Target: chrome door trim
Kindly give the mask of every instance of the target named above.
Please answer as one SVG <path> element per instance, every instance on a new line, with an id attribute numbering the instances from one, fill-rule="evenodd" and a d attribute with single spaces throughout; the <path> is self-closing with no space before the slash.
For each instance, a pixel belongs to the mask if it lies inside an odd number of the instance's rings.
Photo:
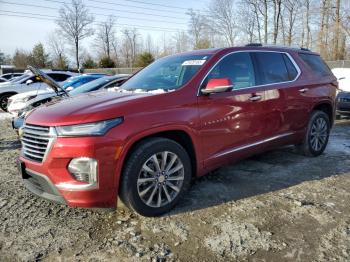
<path id="1" fill-rule="evenodd" d="M 237 90 L 243 90 L 261 87 L 270 86 L 278 84 L 282 84 L 291 83 L 297 81 L 301 74 L 301 70 L 300 68 L 291 55 L 287 52 L 282 51 L 266 50 L 240 50 L 238 51 L 233 51 L 226 54 L 219 59 L 209 70 L 201 81 L 197 91 L 197 96 L 201 96 L 200 89 L 204 81 L 215 67 L 219 63 L 225 58 L 230 55 L 236 53 L 250 53 L 263 52 L 278 53 L 287 55 L 287 56 L 294 66 L 298 73 L 296 77 L 292 80 L 288 81 L 273 83 L 261 85 L 257 85 L 249 87 L 237 89 L 234 89 L 230 92 L 233 92 Z"/>
<path id="2" fill-rule="evenodd" d="M 228 150 L 224 152 L 215 154 L 212 158 L 214 159 L 229 154 L 246 149 L 260 145 L 271 141 L 279 139 L 285 137 L 295 134 L 295 132 L 289 132 L 282 134 L 278 135 L 255 142 L 254 143 L 241 146 Z"/>

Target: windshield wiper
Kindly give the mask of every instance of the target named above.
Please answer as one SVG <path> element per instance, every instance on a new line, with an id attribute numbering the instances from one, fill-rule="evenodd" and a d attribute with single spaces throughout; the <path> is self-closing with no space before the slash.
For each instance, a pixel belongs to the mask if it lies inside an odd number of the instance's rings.
<path id="1" fill-rule="evenodd" d="M 63 88 L 54 80 L 49 76 L 39 69 L 36 68 L 31 66 L 28 66 L 28 69 L 37 77 L 38 77 L 45 83 L 52 88 L 57 95 L 59 95 L 63 92 L 68 98 L 69 96 L 68 92 Z"/>

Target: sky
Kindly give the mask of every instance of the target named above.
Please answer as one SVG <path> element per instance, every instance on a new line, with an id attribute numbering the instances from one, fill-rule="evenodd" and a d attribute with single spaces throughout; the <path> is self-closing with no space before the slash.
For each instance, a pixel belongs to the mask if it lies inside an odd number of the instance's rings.
<path id="1" fill-rule="evenodd" d="M 95 18 L 96 23 L 104 21 L 110 14 L 117 18 L 116 29 L 119 34 L 125 28 L 136 28 L 140 34 L 145 37 L 149 33 L 154 41 L 161 39 L 166 35 L 170 35 L 178 30 L 187 30 L 188 16 L 186 13 L 190 8 L 197 10 L 202 10 L 206 8 L 210 0 L 178 0 L 174 1 L 160 0 L 83 0 L 83 1 Z M 69 4 L 70 0 L 0 0 L 0 50 L 6 54 L 13 55 L 16 49 L 31 50 L 33 46 L 39 42 L 47 45 L 49 33 L 55 30 L 57 27 L 55 20 L 58 15 L 58 11 L 65 1 Z M 91 37 L 83 41 L 83 46 L 90 51 L 95 38 Z"/>

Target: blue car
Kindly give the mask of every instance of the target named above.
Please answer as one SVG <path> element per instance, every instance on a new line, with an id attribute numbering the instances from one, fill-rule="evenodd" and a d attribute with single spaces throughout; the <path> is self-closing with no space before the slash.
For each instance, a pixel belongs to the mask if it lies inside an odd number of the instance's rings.
<path id="1" fill-rule="evenodd" d="M 82 75 L 71 77 L 64 82 L 62 86 L 65 90 L 70 91 L 84 84 L 102 77 L 104 77 L 107 75 L 105 74 L 86 74 Z"/>

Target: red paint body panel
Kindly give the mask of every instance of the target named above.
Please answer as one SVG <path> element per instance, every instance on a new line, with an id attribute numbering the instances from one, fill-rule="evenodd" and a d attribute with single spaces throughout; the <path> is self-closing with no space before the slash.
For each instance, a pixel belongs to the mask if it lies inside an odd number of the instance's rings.
<path id="1" fill-rule="evenodd" d="M 25 163 L 26 168 L 47 176 L 54 185 L 63 182 L 79 183 L 69 174 L 67 167 L 71 159 L 77 157 L 89 157 L 97 159 L 99 188 L 85 191 L 60 191 L 69 206 L 90 207 L 112 207 L 116 205 L 117 195 L 123 164 L 130 149 L 136 142 L 148 136 L 167 131 L 183 131 L 191 138 L 196 156 L 196 176 L 201 176 L 212 170 L 225 164 L 280 145 L 298 143 L 303 137 L 311 111 L 319 104 L 328 104 L 334 109 L 335 87 L 331 84 L 336 78 L 330 77 L 321 80 L 314 77 L 310 70 L 298 56 L 297 51 L 291 49 L 269 48 L 259 48 L 258 50 L 286 52 L 295 60 L 301 70 L 298 80 L 290 83 L 268 85 L 203 96 L 198 94 L 200 84 L 210 69 L 226 54 L 237 51 L 256 51 L 254 47 L 231 48 L 195 51 L 185 54 L 212 54 L 210 58 L 186 85 L 175 91 L 161 94 L 124 94 L 113 92 L 97 92 L 69 99 L 56 104 L 48 105 L 38 108 L 27 117 L 26 124 L 53 126 L 77 124 L 99 121 L 124 116 L 124 123 L 110 130 L 105 136 L 96 137 L 57 138 L 44 163 L 38 163 L 22 157 L 19 159 Z M 309 92 L 301 93 L 300 88 L 308 88 Z M 253 96 L 260 96 L 259 100 L 251 101 Z M 283 135 L 270 141 L 267 139 Z M 121 147 L 120 154 L 115 157 Z"/>

